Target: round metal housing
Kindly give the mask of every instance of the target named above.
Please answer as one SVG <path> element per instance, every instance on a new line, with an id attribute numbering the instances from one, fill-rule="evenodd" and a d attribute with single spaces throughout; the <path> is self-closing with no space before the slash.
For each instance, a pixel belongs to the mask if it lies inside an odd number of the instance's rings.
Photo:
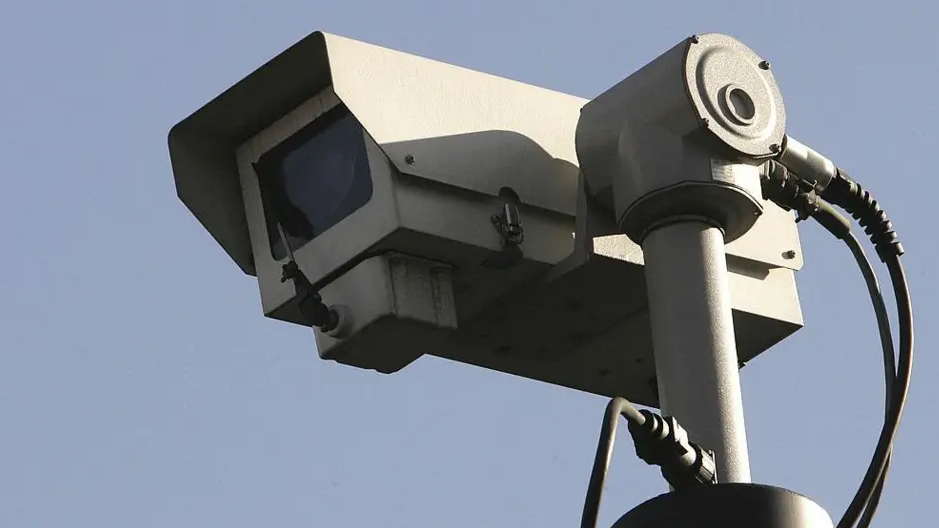
<path id="1" fill-rule="evenodd" d="M 780 92 L 767 62 L 742 43 L 727 35 L 708 34 L 690 37 L 588 103 L 582 110 L 576 136 L 577 155 L 591 195 L 614 212 L 621 230 L 637 243 L 656 225 L 677 216 L 706 218 L 723 230 L 727 243 L 746 233 L 764 211 L 757 166 L 780 152 L 785 136 L 786 113 Z"/>
<path id="2" fill-rule="evenodd" d="M 748 47 L 732 37 L 719 34 L 707 34 L 691 38 L 684 59 L 684 83 L 695 113 L 709 132 L 731 149 L 747 157 L 764 158 L 775 155 L 782 144 L 785 133 L 786 116 L 782 96 L 769 68 L 769 64 Z"/>
<path id="3" fill-rule="evenodd" d="M 833 524 L 829 515 L 822 507 L 807 497 L 785 489 L 764 485 L 735 483 L 694 487 L 663 494 L 644 503 L 627 513 L 614 524 L 612 528 L 832 528 Z"/>

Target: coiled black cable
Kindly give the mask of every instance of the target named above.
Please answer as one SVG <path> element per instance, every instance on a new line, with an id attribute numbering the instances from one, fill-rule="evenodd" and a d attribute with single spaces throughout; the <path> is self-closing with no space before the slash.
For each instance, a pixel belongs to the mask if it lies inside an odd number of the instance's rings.
<path id="1" fill-rule="evenodd" d="M 807 185 L 780 165 L 770 161 L 763 179 L 764 196 L 785 208 L 797 210 L 800 220 L 811 216 L 849 247 L 865 279 L 877 320 L 883 354 L 885 382 L 885 413 L 884 424 L 873 456 L 861 485 L 838 524 L 838 528 L 867 528 L 872 520 L 881 498 L 892 456 L 893 442 L 908 392 L 912 366 L 913 342 L 912 309 L 906 278 L 899 258 L 904 252 L 898 236 L 886 214 L 871 194 L 856 183 L 841 170 L 822 195 L 846 210 L 864 228 L 882 261 L 887 263 L 897 301 L 901 329 L 899 373 L 897 369 L 892 333 L 885 303 L 873 268 L 857 238 L 852 235 L 850 222 L 817 196 L 811 185 Z"/>
<path id="2" fill-rule="evenodd" d="M 914 341 L 912 306 L 907 279 L 900 258 L 905 252 L 892 223 L 871 193 L 852 180 L 845 172 L 839 169 L 837 177 L 833 180 L 823 194 L 824 198 L 841 207 L 855 218 L 870 238 L 880 258 L 888 268 L 896 300 L 900 330 L 899 355 L 895 381 L 888 397 L 888 408 L 883 426 L 874 454 L 858 490 L 836 528 L 850 528 L 859 523 L 863 527 L 869 525 L 880 499 L 891 457 L 894 440 L 905 405 L 911 378 Z"/>
<path id="3" fill-rule="evenodd" d="M 911 380 L 914 340 L 912 306 L 907 279 L 899 255 L 888 255 L 885 262 L 889 272 L 897 304 L 899 327 L 899 350 L 897 374 L 886 419 L 880 434 L 874 454 L 858 490 L 839 522 L 836 528 L 850 528 L 857 524 L 862 514 L 876 498 L 878 486 L 882 487 L 882 482 L 893 448 L 893 443 L 905 405 Z"/>
<path id="4" fill-rule="evenodd" d="M 897 374 L 893 338 L 887 309 L 875 271 L 860 242 L 852 233 L 850 222 L 836 211 L 825 200 L 817 200 L 818 209 L 812 216 L 834 236 L 844 241 L 851 252 L 864 278 L 876 318 L 882 348 L 885 385 L 885 420 L 889 419 L 890 404 Z M 890 464 L 889 456 L 884 468 L 858 522 L 858 528 L 868 528 L 879 505 Z"/>
<path id="5" fill-rule="evenodd" d="M 886 305 L 873 267 L 867 257 L 863 248 L 857 238 L 850 234 L 843 239 L 851 251 L 864 277 L 875 313 L 883 354 L 883 363 L 885 380 L 885 420 L 889 419 L 890 404 L 897 376 L 895 354 L 892 334 Z M 890 464 L 891 451 L 885 463 L 884 468 L 857 524 L 858 528 L 868 528 L 877 510 L 883 491 Z"/>

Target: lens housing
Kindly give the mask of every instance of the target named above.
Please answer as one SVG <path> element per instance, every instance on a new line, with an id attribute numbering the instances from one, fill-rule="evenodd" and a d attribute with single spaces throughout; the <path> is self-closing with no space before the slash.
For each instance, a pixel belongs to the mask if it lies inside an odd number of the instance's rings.
<path id="1" fill-rule="evenodd" d="M 288 255 L 276 226 L 280 223 L 292 250 L 297 249 L 349 216 L 368 202 L 371 198 L 373 190 L 363 127 L 343 104 L 327 112 L 293 135 L 264 154 L 254 166 L 259 180 L 272 257 L 279 261 Z"/>

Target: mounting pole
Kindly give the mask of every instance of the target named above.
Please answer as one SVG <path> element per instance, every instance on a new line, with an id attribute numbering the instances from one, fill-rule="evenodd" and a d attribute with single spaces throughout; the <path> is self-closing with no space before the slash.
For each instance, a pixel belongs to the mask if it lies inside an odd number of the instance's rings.
<path id="1" fill-rule="evenodd" d="M 677 418 L 699 445 L 715 452 L 719 482 L 750 482 L 750 471 L 726 262 L 723 231 L 707 221 L 691 219 L 665 224 L 650 231 L 642 242 L 660 405 L 663 414 Z"/>
<path id="2" fill-rule="evenodd" d="M 612 212 L 620 230 L 642 248 L 661 413 L 677 418 L 695 444 L 714 452 L 718 483 L 665 493 L 631 510 L 613 526 L 617 528 L 687 528 L 719 526 L 723 528 L 832 528 L 827 512 L 811 500 L 784 489 L 751 484 L 725 246 L 746 235 L 764 211 L 759 165 L 777 157 L 784 148 L 786 117 L 784 104 L 769 63 L 744 44 L 726 35 L 708 34 L 689 37 L 585 105 L 577 126 L 576 147 L 588 194 Z M 794 155 L 818 165 L 812 156 L 798 149 Z"/>
<path id="3" fill-rule="evenodd" d="M 748 483 L 750 474 L 724 245 L 744 236 L 761 216 L 764 206 L 758 166 L 779 153 L 785 137 L 785 108 L 768 63 L 742 43 L 726 35 L 710 34 L 691 36 L 584 106 L 576 137 L 578 156 L 589 192 L 612 210 L 620 230 L 643 248 L 660 407 L 682 423 L 694 441 L 715 452 L 719 482 Z"/>

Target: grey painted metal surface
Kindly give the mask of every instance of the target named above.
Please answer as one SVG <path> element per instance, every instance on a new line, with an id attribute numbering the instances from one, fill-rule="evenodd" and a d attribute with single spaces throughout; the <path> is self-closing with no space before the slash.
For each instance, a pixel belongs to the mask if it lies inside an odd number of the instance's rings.
<path id="1" fill-rule="evenodd" d="M 397 171 L 496 196 L 501 186 L 523 187 L 534 178 L 538 185 L 525 200 L 528 204 L 569 215 L 575 210 L 578 163 L 575 151 L 575 128 L 586 99 L 565 94 L 318 31 L 301 40 L 173 127 L 169 135 L 170 154 L 179 197 L 239 266 L 252 276 L 255 270 L 237 163 L 232 153 L 290 114 L 314 111 L 316 97 L 336 98 L 349 106 Z M 755 256 L 753 250 L 765 237 L 755 236 L 745 247 L 728 246 L 728 254 L 761 260 L 798 270 L 802 259 L 782 262 L 774 247 Z M 771 221 L 774 237 L 784 244 L 799 246 L 794 224 L 788 217 Z"/>
<path id="2" fill-rule="evenodd" d="M 647 228 L 656 221 L 674 214 L 700 213 L 721 221 L 728 243 L 742 236 L 753 226 L 762 211 L 760 183 L 756 165 L 778 153 L 785 134 L 785 107 L 772 74 L 757 54 L 733 38 L 718 33 L 690 37 L 585 105 L 576 132 L 578 157 L 591 193 L 615 212 L 619 227 L 638 243 Z"/>
<path id="3" fill-rule="evenodd" d="M 658 228 L 651 232 L 643 243 L 646 260 L 646 276 L 659 397 L 663 413 L 677 418 L 695 442 L 715 452 L 719 481 L 724 482 L 750 482 L 750 475 L 732 310 L 732 302 L 724 249 L 723 233 L 711 224 L 702 222 L 681 222 Z"/>
<path id="4" fill-rule="evenodd" d="M 748 332 L 746 325 L 735 324 L 734 311 L 740 295 L 732 293 L 739 270 L 729 263 L 727 242 L 747 239 L 765 214 L 771 217 L 778 212 L 762 200 L 759 165 L 780 153 L 785 135 L 785 106 L 767 62 L 744 44 L 724 34 L 691 36 L 588 103 L 577 126 L 576 144 L 587 193 L 615 216 L 617 228 L 643 249 L 651 335 L 662 411 L 679 419 L 693 439 L 716 452 L 720 480 L 747 483 L 750 477 L 738 369 L 738 345 L 747 346 L 734 332 Z M 773 298 L 767 304 L 784 303 L 788 300 Z"/>
<path id="5" fill-rule="evenodd" d="M 450 266 L 405 255 L 391 253 L 365 260 L 346 273 L 324 292 L 336 306 L 340 306 L 341 322 L 337 329 L 327 334 L 319 333 L 318 352 L 322 358 L 335 360 L 346 364 L 388 373 L 397 371 L 424 354 L 431 354 L 441 347 L 449 331 L 457 327 L 457 318 L 452 286 Z M 338 342 L 344 342 L 344 346 L 333 346 Z M 375 353 L 380 348 L 384 353 Z"/>
<path id="6" fill-rule="evenodd" d="M 369 321 L 376 305 L 388 306 L 402 291 L 362 285 L 377 278 L 375 263 L 393 253 L 447 266 L 457 326 L 414 319 L 390 308 L 379 324 L 361 324 L 338 336 L 314 331 L 321 356 L 389 373 L 427 354 L 603 395 L 620 395 L 650 406 L 658 403 L 651 381 L 654 373 L 642 250 L 618 229 L 615 217 L 588 196 L 579 176 L 574 134 L 583 99 L 335 36 L 315 33 L 286 51 L 174 127 L 168 140 L 179 197 L 243 270 L 257 277 L 264 314 L 302 325 L 293 285 L 279 281 L 282 263 L 273 257 L 254 163 L 268 150 L 342 102 L 362 125 L 374 193 L 367 204 L 294 251 L 299 266 L 322 292 L 327 303 L 339 303 L 350 321 Z M 759 201 L 764 212 L 750 231 L 727 246 L 733 309 L 741 360 L 750 360 L 803 325 L 793 274 L 803 263 L 794 218 L 770 203 Z M 519 210 L 525 233 L 518 260 L 509 267 L 494 264 L 504 258 L 503 241 L 489 219 L 504 209 L 501 188 L 510 187 L 520 199 Z M 421 288 L 426 282 L 398 281 L 396 288 Z M 420 346 L 387 346 L 393 341 L 426 343 Z M 431 302 L 432 298 L 414 294 L 411 302 Z"/>
<path id="7" fill-rule="evenodd" d="M 700 486 L 658 496 L 638 506 L 619 519 L 611 528 L 687 528 L 691 527 L 750 528 L 833 528 L 832 519 L 822 506 L 805 496 L 782 488 L 756 484 L 719 484 L 710 486 Z"/>
<path id="8" fill-rule="evenodd" d="M 816 191 L 820 194 L 826 189 L 832 180 L 836 177 L 838 169 L 832 161 L 810 147 L 790 136 L 786 136 L 782 151 L 777 158 L 780 163 L 807 181 L 812 182 Z"/>

